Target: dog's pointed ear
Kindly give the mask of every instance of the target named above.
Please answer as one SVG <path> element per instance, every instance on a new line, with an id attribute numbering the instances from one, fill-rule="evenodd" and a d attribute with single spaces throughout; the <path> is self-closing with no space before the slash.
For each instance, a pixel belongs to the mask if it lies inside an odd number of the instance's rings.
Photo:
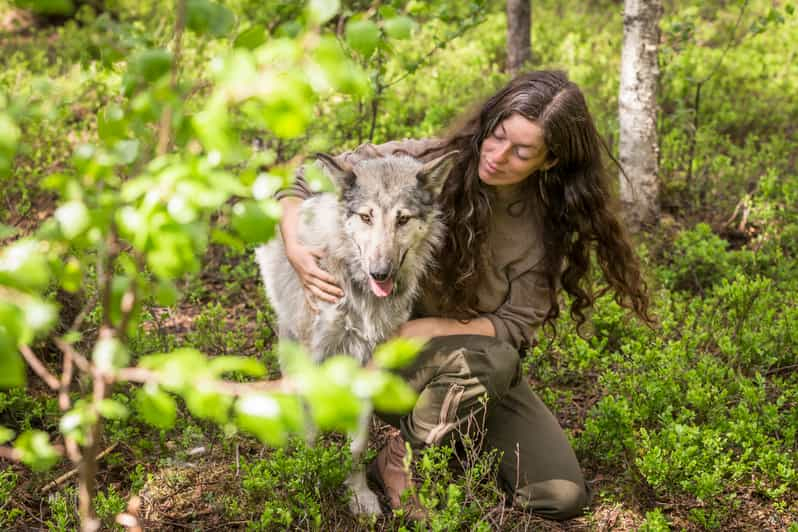
<path id="1" fill-rule="evenodd" d="M 340 191 L 344 191 L 354 186 L 356 179 L 351 167 L 344 164 L 340 164 L 331 155 L 324 153 L 316 153 L 315 155 L 318 163 L 321 168 Z"/>
<path id="2" fill-rule="evenodd" d="M 432 193 L 433 197 L 437 197 L 441 190 L 445 181 L 457 160 L 457 156 L 460 152 L 457 149 L 446 153 L 424 164 L 417 174 L 418 185 Z"/>

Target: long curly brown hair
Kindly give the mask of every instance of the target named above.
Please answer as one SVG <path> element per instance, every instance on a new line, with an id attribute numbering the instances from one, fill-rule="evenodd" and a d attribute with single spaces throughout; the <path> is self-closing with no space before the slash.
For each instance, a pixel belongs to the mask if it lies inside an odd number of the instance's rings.
<path id="1" fill-rule="evenodd" d="M 646 322 L 652 323 L 646 284 L 641 274 L 640 263 L 618 218 L 619 208 L 611 193 L 610 180 L 604 161 L 602 150 L 617 164 L 597 132 L 582 92 L 561 71 L 538 71 L 519 75 L 489 99 L 434 151 L 459 150 L 460 155 L 444 186 L 439 199 L 449 233 L 439 256 L 437 275 L 431 280 L 445 313 L 465 319 L 476 316 L 476 290 L 481 274 L 479 262 L 487 236 L 491 211 L 486 185 L 478 177 L 478 167 L 482 142 L 503 120 L 516 113 L 542 126 L 549 160 L 557 160 L 553 167 L 530 176 L 525 187 L 539 211 L 543 230 L 544 264 L 549 287 L 550 308 L 543 324 L 553 325 L 560 312 L 556 290 L 560 284 L 571 297 L 570 315 L 580 327 L 586 320 L 585 312 L 601 293 L 594 292 L 590 275 L 592 251 L 617 302 L 633 311 Z"/>

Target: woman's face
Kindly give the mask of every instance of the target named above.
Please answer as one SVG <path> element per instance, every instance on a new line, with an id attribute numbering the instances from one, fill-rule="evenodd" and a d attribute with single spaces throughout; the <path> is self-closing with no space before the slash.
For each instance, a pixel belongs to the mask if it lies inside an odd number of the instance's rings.
<path id="1" fill-rule="evenodd" d="M 514 114 L 498 124 L 494 131 L 486 137 L 481 146 L 478 173 L 481 180 L 488 185 L 497 186 L 503 186 L 512 185 L 523 181 L 537 170 L 550 168 L 557 161 L 547 161 L 548 150 L 545 145 L 543 131 L 536 123 L 518 114 Z"/>

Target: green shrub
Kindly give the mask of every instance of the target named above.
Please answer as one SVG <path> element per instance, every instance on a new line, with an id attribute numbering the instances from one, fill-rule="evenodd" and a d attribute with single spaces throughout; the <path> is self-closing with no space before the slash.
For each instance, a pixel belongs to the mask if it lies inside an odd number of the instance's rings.
<path id="1" fill-rule="evenodd" d="M 294 526 L 303 529 L 318 529 L 322 526 L 324 501 L 334 503 L 343 501 L 342 484 L 352 470 L 352 456 L 347 446 L 333 443 L 310 446 L 296 441 L 290 448 L 274 450 L 267 459 L 241 462 L 241 485 L 248 498 L 255 503 L 262 504 L 262 512 L 250 524 L 251 530 L 276 530 Z"/>
<path id="2" fill-rule="evenodd" d="M 660 277 L 668 287 L 678 290 L 690 290 L 696 292 L 705 290 L 722 279 L 732 275 L 732 264 L 727 242 L 713 233 L 709 225 L 705 223 L 699 223 L 693 229 L 683 231 L 677 236 L 672 249 L 668 253 L 668 266 L 659 269 Z"/>

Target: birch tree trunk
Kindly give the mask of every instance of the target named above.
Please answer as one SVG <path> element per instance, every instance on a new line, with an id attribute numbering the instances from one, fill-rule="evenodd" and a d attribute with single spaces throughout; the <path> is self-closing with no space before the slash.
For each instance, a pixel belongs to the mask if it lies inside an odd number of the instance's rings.
<path id="1" fill-rule="evenodd" d="M 626 174 L 620 173 L 620 191 L 626 222 L 633 232 L 639 231 L 642 226 L 656 223 L 659 214 L 658 199 L 659 188 L 658 175 L 658 144 L 656 126 L 657 109 L 656 90 L 659 74 L 657 57 L 660 33 L 659 22 L 662 12 L 662 0 L 624 0 L 624 32 L 621 67 L 619 102 L 619 161 Z"/>
<path id="2" fill-rule="evenodd" d="M 531 59 L 531 0 L 507 0 L 506 8 L 507 24 L 507 71 L 512 75 L 517 74 L 526 62 Z"/>

